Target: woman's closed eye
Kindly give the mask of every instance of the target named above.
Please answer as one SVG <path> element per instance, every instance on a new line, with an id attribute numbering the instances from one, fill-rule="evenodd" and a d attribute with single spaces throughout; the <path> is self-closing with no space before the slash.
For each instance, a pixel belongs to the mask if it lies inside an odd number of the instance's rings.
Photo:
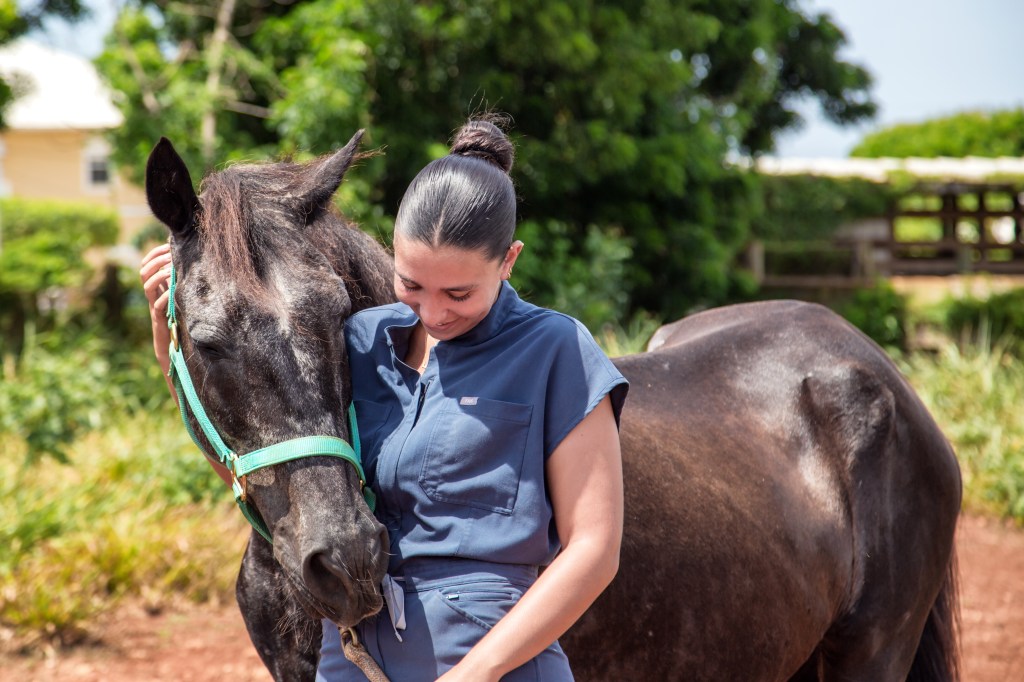
<path id="1" fill-rule="evenodd" d="M 462 302 L 467 300 L 471 297 L 472 290 L 446 290 L 445 293 L 453 302 Z M 402 279 L 400 281 L 404 290 L 411 292 L 420 291 L 423 287 L 413 282 Z"/>

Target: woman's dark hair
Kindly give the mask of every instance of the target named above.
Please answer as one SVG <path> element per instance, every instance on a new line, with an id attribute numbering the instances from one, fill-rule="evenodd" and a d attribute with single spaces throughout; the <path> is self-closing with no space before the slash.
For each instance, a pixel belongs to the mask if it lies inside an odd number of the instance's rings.
<path id="1" fill-rule="evenodd" d="M 502 257 L 512 243 L 516 219 L 516 201 L 514 187 L 509 175 L 514 159 L 514 147 L 502 130 L 489 119 L 476 119 L 468 122 L 456 133 L 448 156 L 433 161 L 420 171 L 407 190 L 400 205 L 395 230 L 402 238 L 415 239 L 432 246 L 448 246 L 480 251 L 492 260 Z"/>

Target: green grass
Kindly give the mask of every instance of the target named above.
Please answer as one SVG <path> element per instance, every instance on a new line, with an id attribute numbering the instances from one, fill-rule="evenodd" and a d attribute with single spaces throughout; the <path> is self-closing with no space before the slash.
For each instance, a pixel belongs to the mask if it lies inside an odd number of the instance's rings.
<path id="1" fill-rule="evenodd" d="M 902 368 L 957 452 L 964 481 L 964 502 L 967 509 L 1011 519 L 1024 524 L 1024 422 L 1021 418 L 1021 410 L 1024 405 L 1024 367 L 1017 358 L 998 345 L 993 350 L 987 342 L 963 348 L 948 342 L 936 357 L 920 354 L 907 357 L 902 363 Z"/>
<path id="2" fill-rule="evenodd" d="M 617 357 L 645 351 L 647 343 L 656 330 L 661 326 L 660 322 L 649 316 L 643 315 L 637 315 L 625 326 L 617 324 L 607 324 L 602 327 L 595 336 L 597 342 L 609 357 Z"/>
<path id="3" fill-rule="evenodd" d="M 170 409 L 154 415 L 133 417 L 123 424 L 84 436 L 69 447 L 69 465 L 47 458 L 26 467 L 25 443 L 12 435 L 0 435 L 0 629 L 5 629 L 16 646 L 27 647 L 43 639 L 62 644 L 77 642 L 87 633 L 89 622 L 127 598 L 136 598 L 155 610 L 177 600 L 220 601 L 232 598 L 233 585 L 248 528 L 228 492 L 203 460 Z"/>

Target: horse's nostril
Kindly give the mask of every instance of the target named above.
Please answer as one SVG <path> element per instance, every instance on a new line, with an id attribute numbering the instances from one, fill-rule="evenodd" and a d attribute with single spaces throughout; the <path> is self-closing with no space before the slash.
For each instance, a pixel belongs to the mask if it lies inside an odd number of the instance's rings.
<path id="1" fill-rule="evenodd" d="M 347 590 L 353 578 L 344 565 L 332 559 L 329 552 L 323 551 L 309 553 L 304 562 L 304 579 L 311 588 L 316 587 L 324 588 L 329 592 L 335 592 L 338 585 Z"/>

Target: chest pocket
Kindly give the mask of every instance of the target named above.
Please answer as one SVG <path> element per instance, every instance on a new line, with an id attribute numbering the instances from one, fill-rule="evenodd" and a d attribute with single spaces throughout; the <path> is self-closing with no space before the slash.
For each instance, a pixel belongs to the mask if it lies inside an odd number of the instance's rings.
<path id="1" fill-rule="evenodd" d="M 512 514 L 518 492 L 533 407 L 529 405 L 479 398 L 447 401 L 440 412 L 427 445 L 419 478 L 420 487 L 434 501 L 463 505 L 504 514 Z"/>
<path id="2" fill-rule="evenodd" d="M 362 464 L 371 485 L 376 479 L 376 464 L 382 443 L 388 433 L 382 430 L 388 422 L 392 409 L 392 405 L 363 400 L 354 400 L 359 434 Z"/>

